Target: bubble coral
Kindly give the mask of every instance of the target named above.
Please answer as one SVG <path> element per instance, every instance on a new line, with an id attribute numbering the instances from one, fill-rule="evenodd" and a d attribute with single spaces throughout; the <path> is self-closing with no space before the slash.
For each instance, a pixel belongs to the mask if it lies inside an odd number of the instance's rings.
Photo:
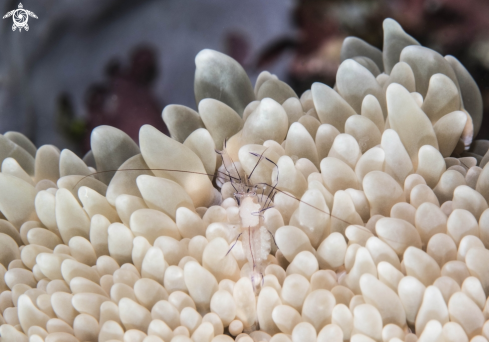
<path id="1" fill-rule="evenodd" d="M 260 74 L 254 88 L 239 63 L 220 53 L 206 49 L 196 56 L 195 94 L 199 112 L 180 105 L 168 105 L 162 113 L 172 138 L 147 125 L 140 129 L 139 147 L 125 133 L 108 126 L 96 127 L 91 136 L 91 153 L 83 161 L 70 151 L 46 145 L 37 149 L 25 136 L 11 131 L 0 137 L 0 210 L 5 219 L 0 220 L 0 332 L 2 341 L 195 341 L 221 342 L 230 341 L 293 341 L 464 341 L 489 339 L 489 307 L 486 303 L 489 292 L 489 166 L 488 141 L 471 141 L 481 127 L 482 99 L 473 79 L 457 60 L 421 46 L 392 19 L 385 21 L 383 52 L 354 37 L 345 39 L 334 89 L 317 82 L 299 98 L 289 86 L 267 71 Z M 265 156 L 274 163 L 260 162 L 252 176 L 254 184 L 278 181 L 272 207 L 263 214 L 264 227 L 274 234 L 276 244 L 268 257 L 260 291 L 254 292 L 248 276 L 250 269 L 240 240 L 230 251 L 238 208 L 231 182 L 216 183 L 211 176 L 221 165 L 214 151 L 225 146 L 238 171 L 249 174 L 257 164 L 253 154 Z"/>

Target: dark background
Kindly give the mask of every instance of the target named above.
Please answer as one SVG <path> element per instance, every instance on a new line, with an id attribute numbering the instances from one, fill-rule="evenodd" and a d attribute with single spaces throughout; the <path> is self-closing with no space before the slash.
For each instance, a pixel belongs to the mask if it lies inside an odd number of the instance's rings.
<path id="1" fill-rule="evenodd" d="M 293 86 L 299 96 L 316 80 L 333 86 L 342 40 L 352 34 L 382 49 L 382 21 L 389 16 L 398 21 L 406 31 L 421 43 L 445 55 L 454 55 L 465 65 L 480 87 L 484 101 L 485 115 L 478 138 L 489 139 L 489 0 L 380 0 L 358 1 L 294 0 L 24 0 L 23 6 L 37 15 L 39 19 L 29 18 L 30 31 L 12 31 L 12 17 L 0 22 L 0 133 L 12 130 L 23 132 L 38 145 L 53 144 L 61 148 L 69 148 L 81 155 L 89 148 L 89 131 L 98 124 L 109 124 L 121 128 L 137 140 L 137 132 L 142 124 L 149 123 L 165 131 L 160 115 L 166 104 L 182 104 L 196 109 L 193 91 L 194 57 L 201 49 L 209 48 L 224 52 L 239 61 L 248 73 L 253 83 L 261 70 L 268 70 Z M 1 15 L 17 8 L 18 1 L 0 0 Z"/>

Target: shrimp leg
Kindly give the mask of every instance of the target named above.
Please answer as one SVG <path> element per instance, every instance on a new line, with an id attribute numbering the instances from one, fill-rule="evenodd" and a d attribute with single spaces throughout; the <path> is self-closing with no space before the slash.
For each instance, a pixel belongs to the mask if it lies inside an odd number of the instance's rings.
<path id="1" fill-rule="evenodd" d="M 225 256 L 227 256 L 231 251 L 237 243 L 242 234 L 241 232 L 237 237 L 233 245 L 232 245 L 228 251 Z"/>

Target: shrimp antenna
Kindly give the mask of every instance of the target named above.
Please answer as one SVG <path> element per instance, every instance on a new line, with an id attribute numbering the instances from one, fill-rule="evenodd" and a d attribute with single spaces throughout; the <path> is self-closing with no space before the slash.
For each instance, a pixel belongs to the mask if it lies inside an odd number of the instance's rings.
<path id="1" fill-rule="evenodd" d="M 265 157 L 264 156 L 265 151 L 266 152 L 268 148 L 266 148 L 259 156 L 257 153 L 251 152 L 249 153 L 252 155 L 259 157 L 259 158 L 252 170 L 249 176 L 248 175 L 248 179 L 249 181 L 253 173 L 263 158 L 267 158 Z"/>
<path id="2" fill-rule="evenodd" d="M 224 159 L 223 152 L 224 151 L 220 151 L 216 150 L 214 151 L 220 155 L 221 155 L 222 163 L 225 169 L 228 173 L 229 177 L 231 178 L 229 170 L 228 170 Z M 242 181 L 242 180 L 238 170 L 233 160 L 229 154 L 228 155 L 229 159 L 230 159 L 233 166 L 236 172 L 238 179 L 237 179 L 234 177 L 232 178 L 236 180 L 240 179 L 239 180 L 241 183 Z M 223 146 L 226 146 L 226 142 L 225 140 L 225 145 Z M 237 192 L 236 188 L 235 189 Z M 232 184 L 232 181 L 231 182 Z"/>
<path id="3" fill-rule="evenodd" d="M 276 188 L 273 189 L 275 189 L 275 193 L 274 195 L 278 192 L 279 192 L 304 204 L 319 211 L 328 215 L 336 219 L 349 225 L 355 225 L 351 223 L 333 215 L 332 214 L 321 209 L 298 198 L 286 192 Z M 266 183 L 260 183 L 258 184 L 262 184 L 270 186 L 272 186 Z"/>
<path id="4" fill-rule="evenodd" d="M 156 169 L 144 168 L 130 168 L 126 169 L 118 169 L 99 171 L 86 175 L 83 177 L 78 181 L 77 181 L 73 187 L 73 189 L 81 182 L 86 178 L 99 174 L 112 172 L 125 171 L 159 171 L 176 172 L 193 174 L 204 175 L 214 177 L 217 173 L 221 173 L 226 174 L 221 171 L 217 170 L 216 169 L 216 173 L 212 174 L 205 173 L 194 171 L 178 170 L 174 169 L 154 168 Z M 236 178 L 229 175 L 225 175 L 227 176 L 236 179 Z"/>
<path id="5" fill-rule="evenodd" d="M 340 218 L 332 215 L 332 214 L 321 209 L 298 198 L 286 192 L 279 189 L 276 189 L 276 191 L 281 193 L 302 203 L 308 206 L 317 210 L 330 216 L 347 224 L 352 225 L 351 223 Z"/>
<path id="6" fill-rule="evenodd" d="M 277 167 L 277 172 L 276 183 L 278 183 L 279 175 L 278 169 L 278 165 L 273 161 L 267 157 L 266 158 L 263 154 L 267 151 L 266 150 L 261 154 L 260 155 L 254 152 L 248 152 L 252 155 L 260 158 L 255 166 L 256 167 L 263 157 L 263 159 L 265 159 L 271 163 L 276 167 Z M 255 169 L 253 169 L 252 174 L 254 170 Z M 251 174 L 250 175 L 251 177 Z"/>
<path id="7" fill-rule="evenodd" d="M 270 209 L 271 208 L 270 206 L 272 202 L 272 198 L 273 198 L 276 192 L 275 193 L 276 187 L 276 185 L 274 185 L 271 189 L 269 193 L 266 201 L 264 206 L 266 209 Z"/>
<path id="8" fill-rule="evenodd" d="M 234 184 L 233 179 L 235 177 L 232 177 L 229 171 L 226 166 L 226 165 L 222 152 L 215 150 L 221 157 L 222 160 L 222 164 L 227 173 L 227 174 L 223 172 L 225 175 L 229 177 L 231 185 L 237 193 L 238 191 Z M 239 172 L 237 172 L 238 174 L 239 177 Z M 237 178 L 236 180 L 238 180 Z M 239 180 L 241 180 L 240 178 Z M 234 163 L 233 164 L 234 166 Z"/>
<path id="9" fill-rule="evenodd" d="M 372 233 L 372 231 L 365 227 L 361 225 L 357 224 L 353 224 L 321 209 L 302 200 L 298 198 L 279 189 L 276 189 L 276 192 L 279 192 L 304 204 L 321 212 L 326 214 L 335 219 L 347 224 L 351 226 L 354 226 L 366 232 Z M 382 237 L 382 241 L 383 240 L 394 242 L 397 244 L 406 245 L 408 245 L 408 243 L 401 244 L 400 242 L 395 240 L 384 237 Z"/>
<path id="10" fill-rule="evenodd" d="M 240 182 L 243 180 L 241 178 L 239 172 L 236 166 L 234 161 L 233 161 L 232 157 L 228 155 L 230 160 L 231 160 L 231 162 L 239 178 Z"/>
<path id="11" fill-rule="evenodd" d="M 268 197 L 266 201 L 265 202 L 264 207 L 267 209 L 271 208 L 267 207 L 267 203 L 269 200 L 268 206 L 270 205 L 272 201 L 271 198 L 273 197 L 273 193 L 275 190 L 278 184 L 279 178 L 279 170 L 278 166 L 275 162 L 268 158 L 262 155 L 267 151 L 265 150 L 261 155 L 257 155 L 259 154 L 253 152 L 249 152 L 250 154 L 254 156 L 259 157 L 259 159 L 256 165 L 254 166 L 256 167 L 263 157 L 265 159 L 276 167 L 277 173 L 276 181 L 275 185 L 272 186 L 270 191 L 267 196 Z M 259 183 L 269 186 L 271 186 L 265 183 Z"/>

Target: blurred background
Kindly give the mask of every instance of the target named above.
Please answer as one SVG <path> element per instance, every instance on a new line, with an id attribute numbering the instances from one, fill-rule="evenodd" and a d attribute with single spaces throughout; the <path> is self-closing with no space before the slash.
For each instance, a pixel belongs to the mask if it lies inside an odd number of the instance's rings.
<path id="1" fill-rule="evenodd" d="M 396 19 L 405 30 L 422 44 L 441 53 L 455 56 L 465 65 L 480 87 L 484 101 L 485 115 L 478 138 L 489 139 L 489 0 L 479 0 L 245 0 L 24 0 L 23 6 L 37 15 L 39 19 L 29 18 L 30 31 L 12 31 L 12 18 L 3 19 L 0 26 L 0 133 L 13 130 L 26 134 L 36 145 L 53 144 L 61 148 L 68 148 L 82 156 L 89 148 L 90 129 L 102 124 L 112 125 L 123 130 L 136 140 L 140 125 L 147 123 L 166 131 L 160 113 L 166 104 L 181 104 L 196 109 L 193 92 L 194 58 L 201 49 L 208 48 L 226 53 L 242 64 L 254 83 L 261 70 L 268 70 L 291 85 L 299 96 L 316 80 L 333 86 L 339 62 L 342 39 L 348 36 L 357 36 L 382 49 L 382 21 L 388 17 Z M 0 9 L 5 13 L 17 8 L 19 0 L 0 0 Z"/>

